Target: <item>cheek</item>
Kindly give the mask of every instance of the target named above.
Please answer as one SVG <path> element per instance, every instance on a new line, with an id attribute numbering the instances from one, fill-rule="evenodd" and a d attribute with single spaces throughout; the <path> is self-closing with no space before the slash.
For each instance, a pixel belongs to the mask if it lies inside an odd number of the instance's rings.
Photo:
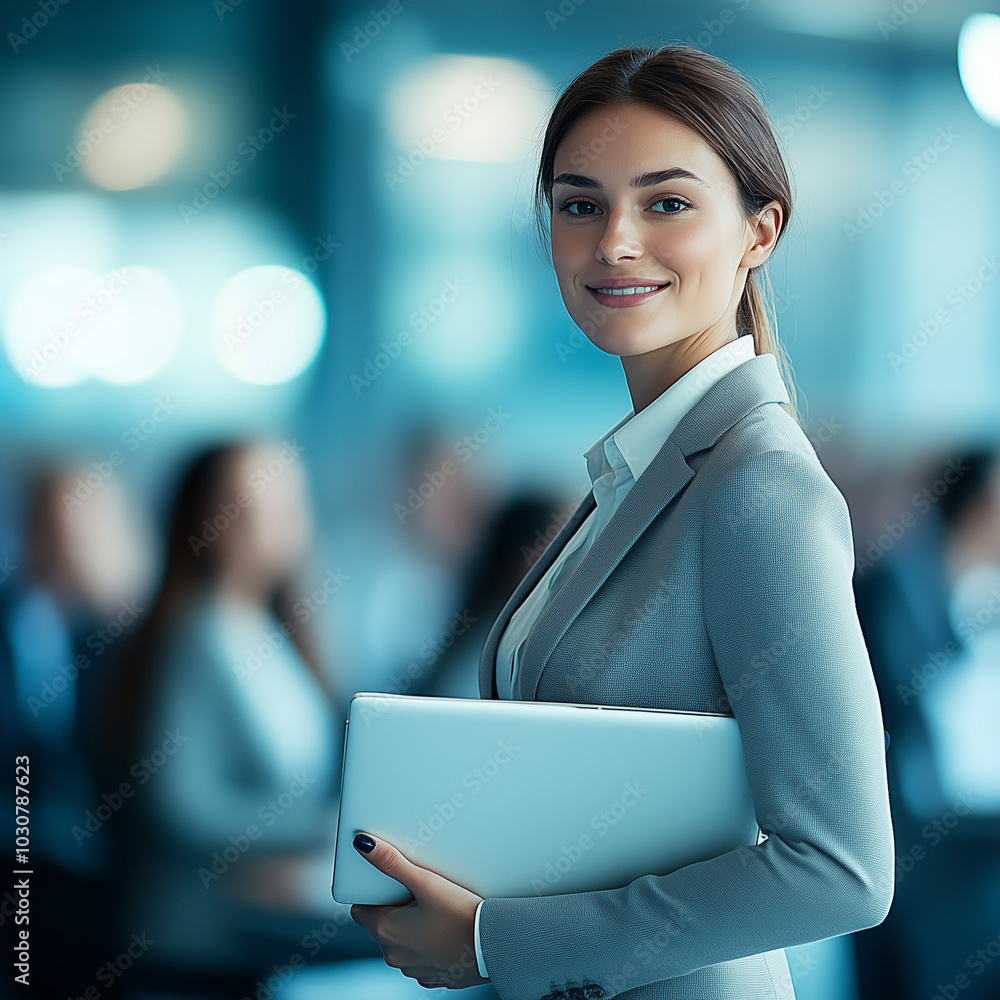
<path id="1" fill-rule="evenodd" d="M 575 273 L 581 267 L 581 262 L 586 260 L 590 252 L 588 239 L 581 230 L 573 231 L 565 231 L 553 230 L 551 237 L 551 249 L 553 265 L 561 285 L 565 282 L 567 286 L 571 284 Z"/>
<path id="2" fill-rule="evenodd" d="M 692 227 L 687 230 L 671 232 L 669 241 L 665 239 L 660 247 L 662 260 L 679 274 L 681 279 L 681 295 L 686 290 L 695 292 L 699 289 L 712 288 L 728 293 L 735 273 L 735 265 L 730 262 L 734 244 L 734 235 L 723 230 L 722 225 Z"/>

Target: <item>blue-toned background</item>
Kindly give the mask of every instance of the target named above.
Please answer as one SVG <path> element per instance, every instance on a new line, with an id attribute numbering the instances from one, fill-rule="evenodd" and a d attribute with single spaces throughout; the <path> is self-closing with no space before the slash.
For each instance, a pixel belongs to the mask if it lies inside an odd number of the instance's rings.
<path id="1" fill-rule="evenodd" d="M 806 432 L 850 504 L 858 555 L 857 600 L 883 702 L 898 859 L 895 907 L 882 928 L 787 950 L 798 996 L 828 1000 L 1000 996 L 1000 464 L 1000 22 L 996 0 L 644 2 L 394 0 L 372 4 L 184 0 L 155 4 L 75 0 L 15 1 L 0 10 L 0 590 L 4 761 L 31 755 L 32 983 L 37 996 L 418 996 L 328 893 L 344 711 L 353 691 L 379 690 L 477 697 L 477 657 L 490 624 L 518 580 L 589 488 L 583 451 L 631 406 L 618 360 L 595 349 L 570 319 L 534 230 L 532 194 L 543 127 L 557 95 L 574 76 L 615 46 L 689 43 L 723 57 L 752 79 L 777 125 L 796 193 L 791 226 L 769 266 L 778 326 L 804 402 Z M 199 536 L 209 556 L 177 574 L 179 593 L 224 601 L 173 606 L 169 628 L 141 631 L 171 575 L 167 554 L 171 519 L 179 537 Z M 273 801 L 290 803 L 253 851 L 213 873 L 212 857 Z M 179 720 L 206 739 L 163 746 Z M 321 787 L 301 796 L 289 783 L 305 766 Z M 0 924 L 12 931 L 16 895 L 0 903 Z M 197 456 L 235 441 L 243 447 L 219 452 L 192 474 Z"/>

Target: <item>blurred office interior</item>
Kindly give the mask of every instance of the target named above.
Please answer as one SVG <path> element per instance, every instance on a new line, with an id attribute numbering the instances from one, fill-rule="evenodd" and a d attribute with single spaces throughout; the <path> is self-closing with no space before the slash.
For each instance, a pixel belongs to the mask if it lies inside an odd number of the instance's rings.
<path id="1" fill-rule="evenodd" d="M 328 890 L 345 712 L 357 690 L 478 697 L 477 660 L 490 625 L 516 584 L 590 487 L 583 451 L 631 407 L 619 361 L 591 345 L 569 317 L 532 222 L 532 192 L 542 129 L 556 96 L 576 74 L 615 46 L 687 43 L 725 58 L 754 80 L 776 124 L 796 192 L 792 225 L 768 265 L 777 321 L 804 405 L 803 428 L 851 507 L 858 607 L 882 701 L 897 858 L 895 905 L 881 927 L 786 950 L 799 1000 L 922 1000 L 1000 996 L 1000 185 L 1000 11 L 995 0 L 638 0 L 322 2 L 30 0 L 4 4 L 0 88 L 0 674 L 4 760 L 31 755 L 32 968 L 37 996 L 206 997 L 417 997 L 423 989 L 394 969 Z M 275 822 L 249 850 L 240 835 L 270 801 Z"/>

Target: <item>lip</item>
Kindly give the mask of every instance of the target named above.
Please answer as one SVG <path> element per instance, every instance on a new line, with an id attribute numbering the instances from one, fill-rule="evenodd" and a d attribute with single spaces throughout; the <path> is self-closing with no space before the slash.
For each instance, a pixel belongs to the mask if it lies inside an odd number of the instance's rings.
<path id="1" fill-rule="evenodd" d="M 625 295 L 616 295 L 598 292 L 591 285 L 586 285 L 588 291 L 599 304 L 611 308 L 627 308 L 639 305 L 650 300 L 671 286 L 672 282 L 662 282 L 628 278 L 600 279 L 599 287 L 606 288 L 623 288 L 646 287 L 654 285 L 662 286 L 650 292 Z"/>
<path id="2" fill-rule="evenodd" d="M 648 279 L 632 277 L 608 277 L 597 279 L 591 282 L 585 283 L 588 288 L 608 287 L 613 288 L 639 287 L 657 285 L 661 285 L 669 283 L 669 279 Z"/>

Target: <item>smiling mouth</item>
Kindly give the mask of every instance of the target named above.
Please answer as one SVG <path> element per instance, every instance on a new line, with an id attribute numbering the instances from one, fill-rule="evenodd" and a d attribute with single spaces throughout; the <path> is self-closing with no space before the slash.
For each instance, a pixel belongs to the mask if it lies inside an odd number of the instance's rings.
<path id="1" fill-rule="evenodd" d="M 625 296 L 648 293 L 656 291 L 668 286 L 669 282 L 661 284 L 642 286 L 637 286 L 618 288 L 607 288 L 599 286 L 586 286 L 592 291 L 602 294 L 621 296 Z"/>

